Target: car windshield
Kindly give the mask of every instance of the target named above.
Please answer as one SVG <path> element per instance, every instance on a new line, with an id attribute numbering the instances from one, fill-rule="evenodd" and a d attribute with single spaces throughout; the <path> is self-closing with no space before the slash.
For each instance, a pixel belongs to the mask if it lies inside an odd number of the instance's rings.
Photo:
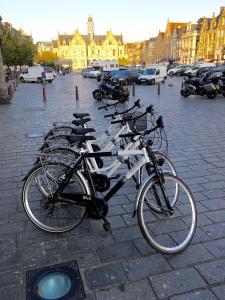
<path id="1" fill-rule="evenodd" d="M 49 73 L 53 72 L 53 68 L 51 67 L 44 67 L 44 71 L 47 73 Z"/>
<path id="2" fill-rule="evenodd" d="M 129 71 L 125 70 L 121 71 L 120 71 L 115 75 L 121 76 L 125 76 L 129 75 Z"/>
<path id="3" fill-rule="evenodd" d="M 156 69 L 146 69 L 143 73 L 143 75 L 154 75 L 156 71 Z"/>

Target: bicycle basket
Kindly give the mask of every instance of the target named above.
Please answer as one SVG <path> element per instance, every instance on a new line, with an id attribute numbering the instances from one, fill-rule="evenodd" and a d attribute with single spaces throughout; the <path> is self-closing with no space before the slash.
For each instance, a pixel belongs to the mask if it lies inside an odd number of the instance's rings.
<path id="1" fill-rule="evenodd" d="M 137 131 L 138 132 L 143 131 L 147 129 L 147 114 L 146 114 L 142 117 L 141 117 L 134 121 L 129 121 L 128 123 L 131 130 L 135 132 Z M 144 112 L 137 111 L 132 114 L 131 118 L 134 118 L 142 115 L 143 113 Z"/>

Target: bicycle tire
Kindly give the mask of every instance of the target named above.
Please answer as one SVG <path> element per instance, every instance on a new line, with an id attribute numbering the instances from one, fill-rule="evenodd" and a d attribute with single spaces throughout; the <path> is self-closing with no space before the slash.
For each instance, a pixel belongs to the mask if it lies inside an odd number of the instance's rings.
<path id="1" fill-rule="evenodd" d="M 175 254 L 183 251 L 190 244 L 195 232 L 197 224 L 197 216 L 196 207 L 192 193 L 184 182 L 177 177 L 169 173 L 163 173 L 164 179 L 163 187 L 170 181 L 174 182 L 179 185 L 179 190 L 182 190 L 178 199 L 173 207 L 174 211 L 174 216 L 167 216 L 162 213 L 157 213 L 153 211 L 151 206 L 148 205 L 149 197 L 146 196 L 148 191 L 150 191 L 150 195 L 154 195 L 151 191 L 152 187 L 157 185 L 156 175 L 146 180 L 141 189 L 142 189 L 138 200 L 137 214 L 138 222 L 141 232 L 147 243 L 149 243 L 153 248 L 162 253 L 169 254 Z M 188 201 L 184 203 L 185 195 Z M 190 213 L 187 209 L 190 204 Z M 190 216 L 190 222 L 186 220 Z M 156 201 L 153 196 L 152 201 Z M 169 233 L 165 233 L 168 229 Z M 171 246 L 167 245 L 171 242 Z M 168 193 L 169 189 L 165 191 Z M 171 221 L 171 224 L 168 222 Z"/>
<path id="2" fill-rule="evenodd" d="M 41 229 L 48 232 L 59 233 L 65 232 L 76 228 L 83 220 L 87 213 L 86 208 L 73 204 L 64 203 L 59 199 L 54 208 L 53 215 L 48 214 L 51 207 L 49 207 L 48 198 L 53 188 L 57 188 L 59 180 L 60 180 L 65 172 L 72 169 L 68 165 L 58 162 L 46 162 L 43 164 L 37 164 L 29 173 L 24 183 L 22 191 L 22 202 L 26 213 L 31 222 Z M 73 191 L 76 189 L 76 192 L 90 194 L 89 188 L 84 178 L 78 171 L 74 171 L 73 175 L 71 180 L 66 188 Z M 43 182 L 44 187 L 38 186 L 39 183 L 35 180 L 37 176 L 43 176 L 47 167 L 54 169 L 58 172 L 58 178 L 54 177 L 49 178 L 49 176 L 45 176 L 46 182 Z"/>

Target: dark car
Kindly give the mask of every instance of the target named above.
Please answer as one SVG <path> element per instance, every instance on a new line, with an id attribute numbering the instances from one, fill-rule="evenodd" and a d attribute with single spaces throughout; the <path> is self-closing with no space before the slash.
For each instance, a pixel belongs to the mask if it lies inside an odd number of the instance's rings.
<path id="1" fill-rule="evenodd" d="M 118 70 L 113 70 L 109 71 L 102 71 L 97 77 L 97 81 L 100 81 L 102 79 L 108 82 L 110 82 L 111 77 L 115 75 L 120 71 Z"/>
<path id="2" fill-rule="evenodd" d="M 178 68 L 176 72 L 174 72 L 174 75 L 179 76 L 184 76 L 185 75 L 184 72 L 190 68 L 190 65 L 185 65 L 187 66 L 180 66 L 182 67 Z"/>
<path id="3" fill-rule="evenodd" d="M 117 72 L 117 74 L 111 77 L 111 83 L 114 84 L 121 84 L 126 85 L 134 83 L 137 83 L 138 78 L 141 74 L 142 73 L 141 70 L 137 69 L 131 69 L 127 70 L 122 70 Z"/>
<path id="4" fill-rule="evenodd" d="M 221 76 L 224 74 L 217 68 L 213 68 L 213 69 L 207 72 L 201 74 L 200 77 L 204 82 L 205 82 L 211 79 L 211 75 L 212 77 L 214 74 L 214 77 L 216 73 L 220 75 Z"/>
<path id="5" fill-rule="evenodd" d="M 213 71 L 217 69 L 216 68 L 211 66 L 209 67 L 205 67 L 199 68 L 196 74 L 196 77 L 199 77 L 202 76 L 200 75 L 209 71 Z"/>

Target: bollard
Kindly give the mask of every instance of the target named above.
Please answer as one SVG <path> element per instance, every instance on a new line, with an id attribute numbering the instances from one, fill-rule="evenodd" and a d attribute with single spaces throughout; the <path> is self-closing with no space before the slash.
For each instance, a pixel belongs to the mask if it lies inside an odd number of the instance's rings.
<path id="1" fill-rule="evenodd" d="M 46 99 L 46 95 L 45 86 L 43 84 L 42 88 L 43 94 L 43 101 L 44 101 L 48 100 Z"/>
<path id="2" fill-rule="evenodd" d="M 160 82 L 158 82 L 157 94 L 160 95 Z"/>
<path id="3" fill-rule="evenodd" d="M 10 86 L 7 87 L 8 91 L 8 94 L 11 100 L 11 95 Z"/>
<path id="4" fill-rule="evenodd" d="M 79 100 L 79 95 L 78 86 L 75 86 L 75 92 L 76 100 Z"/>
<path id="5" fill-rule="evenodd" d="M 17 83 L 13 82 L 13 87 L 15 93 L 16 90 L 16 84 Z"/>
<path id="6" fill-rule="evenodd" d="M 133 83 L 132 88 L 132 96 L 135 97 L 135 83 Z"/>
<path id="7" fill-rule="evenodd" d="M 13 95 L 13 87 L 11 83 L 10 85 L 10 90 L 11 98 Z"/>

